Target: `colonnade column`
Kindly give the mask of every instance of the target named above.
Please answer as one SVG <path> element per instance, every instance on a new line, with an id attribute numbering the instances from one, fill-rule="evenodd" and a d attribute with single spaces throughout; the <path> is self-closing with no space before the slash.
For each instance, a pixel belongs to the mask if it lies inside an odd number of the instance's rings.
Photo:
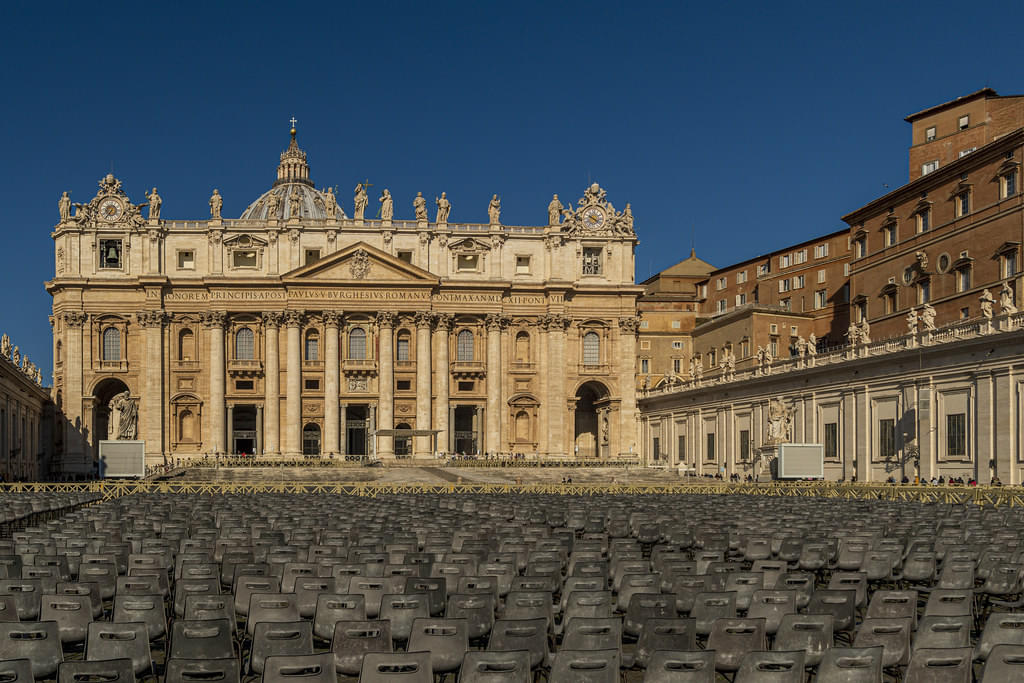
<path id="1" fill-rule="evenodd" d="M 163 464 L 163 426 L 164 406 L 163 395 L 163 332 L 167 314 L 161 310 L 155 311 L 141 311 L 136 313 L 136 320 L 144 329 L 145 361 L 147 369 L 141 403 L 142 407 L 139 423 L 139 436 L 145 443 L 145 457 L 147 465 Z"/>
<path id="2" fill-rule="evenodd" d="M 87 460 L 83 434 L 85 429 L 92 433 L 93 426 L 84 424 L 86 418 L 83 409 L 83 365 L 85 358 L 82 352 L 82 344 L 83 328 L 88 318 L 86 313 L 79 311 L 67 311 L 63 316 L 65 337 L 64 368 L 65 377 L 63 405 L 58 407 L 63 410 L 67 420 L 64 443 L 65 447 L 64 464 L 76 468 L 68 471 L 84 471 L 85 465 L 92 465 Z M 102 437 L 99 435 L 93 435 L 94 439 Z"/>
<path id="3" fill-rule="evenodd" d="M 340 406 L 340 436 L 339 455 L 343 457 L 347 455 L 347 404 L 343 403 Z"/>
<path id="4" fill-rule="evenodd" d="M 636 445 L 637 435 L 636 415 L 637 411 L 635 386 L 636 380 L 635 368 L 636 348 L 636 337 L 639 327 L 639 320 L 635 317 L 619 318 L 619 342 L 618 349 L 619 377 L 618 381 L 620 401 L 619 410 L 619 424 L 618 453 L 610 452 L 609 457 L 616 457 L 625 451 L 636 452 L 639 448 L 631 448 Z M 670 443 L 668 452 L 672 452 Z M 610 448 L 614 448 L 614 444 L 610 444 Z"/>
<path id="5" fill-rule="evenodd" d="M 289 310 L 284 312 L 284 321 L 287 329 L 286 336 L 286 418 L 285 441 L 283 451 L 286 455 L 297 457 L 301 455 L 301 428 L 301 329 L 305 315 L 300 311 Z"/>
<path id="6" fill-rule="evenodd" d="M 437 431 L 437 441 L 439 449 L 451 453 L 453 449 L 453 443 L 450 437 L 451 424 L 450 420 L 449 397 L 450 368 L 449 363 L 449 335 L 454 317 L 450 314 L 439 314 L 436 318 L 436 325 L 434 335 L 434 343 L 436 358 L 434 369 L 436 381 L 435 427 Z"/>
<path id="7" fill-rule="evenodd" d="M 203 323 L 209 330 L 210 380 L 210 404 L 208 409 L 209 421 L 209 430 L 207 436 L 207 452 L 216 456 L 225 454 L 225 363 L 224 328 L 227 318 L 226 311 L 211 311 L 203 314 Z"/>
<path id="8" fill-rule="evenodd" d="M 257 405 L 256 408 L 256 429 L 255 446 L 253 454 L 254 457 L 258 457 L 263 451 L 263 438 L 264 428 L 263 423 L 263 406 Z"/>
<path id="9" fill-rule="evenodd" d="M 393 364 L 394 360 L 393 345 L 394 327 L 396 315 L 392 312 L 379 312 L 376 319 L 379 336 L 379 402 L 377 420 L 377 430 L 393 430 L 394 426 L 393 414 L 394 374 Z M 393 437 L 389 435 L 377 438 L 377 456 L 382 459 L 394 459 Z"/>
<path id="10" fill-rule="evenodd" d="M 551 402 L 549 413 L 549 449 L 557 457 L 566 457 L 568 453 L 566 442 L 566 419 L 567 410 L 565 380 L 566 372 L 565 345 L 565 332 L 571 320 L 561 315 L 552 315 L 549 319 L 548 333 L 549 361 L 549 375 Z"/>
<path id="11" fill-rule="evenodd" d="M 326 311 L 323 316 L 325 325 L 325 380 L 324 384 L 325 398 L 324 418 L 325 422 L 325 440 L 324 451 L 327 456 L 333 457 L 339 454 L 339 433 L 340 429 L 338 413 L 339 409 L 339 328 L 342 316 L 336 311 Z"/>
<path id="12" fill-rule="evenodd" d="M 419 312 L 414 317 L 417 333 L 416 362 L 416 430 L 430 429 L 431 425 L 431 328 L 434 318 L 433 313 Z M 414 438 L 414 455 L 418 458 L 432 456 L 432 438 L 428 436 L 423 436 Z"/>
<path id="13" fill-rule="evenodd" d="M 488 314 L 485 321 L 487 332 L 487 405 L 485 438 L 482 447 L 484 451 L 496 454 L 501 451 L 501 393 L 502 373 L 501 350 L 501 331 L 505 319 L 499 314 Z"/>
<path id="14" fill-rule="evenodd" d="M 264 312 L 263 317 L 266 345 L 265 388 L 265 418 L 263 430 L 263 449 L 261 453 L 269 455 L 278 455 L 281 451 L 281 446 L 279 433 L 280 427 L 280 372 L 279 329 L 282 322 L 282 314 L 278 312 Z"/>
<path id="15" fill-rule="evenodd" d="M 542 455 L 551 452 L 551 446 L 549 426 L 549 415 L 552 409 L 551 382 L 549 370 L 549 335 L 548 331 L 549 323 L 549 316 L 542 316 L 537 322 L 537 327 L 539 331 L 537 347 L 539 378 L 539 392 L 541 403 L 541 408 L 538 412 L 537 437 L 538 445 L 537 449 Z"/>
<path id="16" fill-rule="evenodd" d="M 227 418 L 226 416 L 226 452 L 229 454 L 235 454 L 235 445 L 233 440 L 234 424 L 234 417 L 233 413 L 234 409 L 234 404 L 228 404 L 226 407 Z"/>

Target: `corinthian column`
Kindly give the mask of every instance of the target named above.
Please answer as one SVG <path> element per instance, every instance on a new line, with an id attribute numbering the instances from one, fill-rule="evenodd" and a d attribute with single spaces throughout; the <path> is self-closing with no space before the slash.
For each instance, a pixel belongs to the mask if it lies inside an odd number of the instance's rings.
<path id="1" fill-rule="evenodd" d="M 490 314 L 486 317 L 487 341 L 487 397 L 486 428 L 484 446 L 485 450 L 494 453 L 501 452 L 501 390 L 502 374 L 501 351 L 501 330 L 505 323 L 505 319 L 500 314 Z"/>
<path id="2" fill-rule="evenodd" d="M 431 328 L 434 318 L 434 314 L 427 312 L 417 312 L 414 318 L 417 331 L 416 364 L 416 429 L 431 429 Z M 430 457 L 432 440 L 429 436 L 415 437 L 414 444 L 414 457 Z"/>
<path id="3" fill-rule="evenodd" d="M 276 455 L 281 452 L 280 433 L 280 372 L 279 329 L 282 322 L 282 314 L 278 312 L 264 312 L 263 317 L 266 345 L 265 382 L 265 404 L 263 452 L 268 455 Z"/>
<path id="4" fill-rule="evenodd" d="M 566 436 L 566 394 L 565 381 L 567 370 L 565 351 L 565 332 L 571 320 L 561 315 L 553 315 L 549 317 L 548 334 L 549 374 L 551 404 L 549 411 L 549 448 L 556 456 L 563 457 L 568 456 Z"/>
<path id="5" fill-rule="evenodd" d="M 450 379 L 449 356 L 449 335 L 453 322 L 453 316 L 449 314 L 439 314 L 436 319 L 436 324 L 434 336 L 434 344 L 436 356 L 434 367 L 436 385 L 435 392 L 436 399 L 435 406 L 435 427 L 438 431 L 437 436 L 438 449 L 446 452 L 450 451 L 449 444 L 449 383 Z"/>
<path id="6" fill-rule="evenodd" d="M 224 455 L 226 430 L 225 415 L 225 362 L 224 331 L 227 315 L 222 311 L 211 311 L 203 314 L 202 322 L 209 330 L 210 366 L 209 368 L 210 384 L 209 429 L 206 438 L 206 451 L 214 455 Z"/>
<path id="7" fill-rule="evenodd" d="M 147 369 L 139 419 L 140 429 L 140 437 L 145 443 L 145 457 L 147 466 L 163 464 L 163 449 L 164 441 L 163 426 L 164 422 L 163 379 L 163 352 L 162 345 L 164 324 L 167 318 L 166 312 L 160 310 L 155 311 L 141 311 L 136 313 L 136 320 L 144 329 L 145 361 Z"/>
<path id="8" fill-rule="evenodd" d="M 325 326 L 325 380 L 324 384 L 325 396 L 325 407 L 324 412 L 326 441 L 323 450 L 328 457 L 334 457 L 340 453 L 339 438 L 339 347 L 339 328 L 341 320 L 341 314 L 335 311 L 326 311 L 323 315 Z"/>
<path id="9" fill-rule="evenodd" d="M 636 337 L 640 320 L 636 317 L 619 318 L 619 332 L 620 340 L 618 356 L 619 370 L 619 393 L 621 400 L 619 409 L 618 452 L 609 453 L 610 457 L 615 457 L 633 447 L 631 452 L 638 452 L 638 440 L 636 416 L 637 411 L 635 385 Z M 614 443 L 609 445 L 614 449 Z"/>
<path id="10" fill-rule="evenodd" d="M 93 425 L 83 424 L 85 417 L 83 410 L 83 366 L 84 362 L 82 338 L 84 326 L 89 316 L 85 313 L 80 311 L 69 311 L 64 313 L 65 352 L 64 356 L 65 394 L 62 408 L 66 419 L 64 464 L 69 471 L 81 472 L 86 471 L 86 466 L 91 464 L 91 456 L 87 457 L 86 444 L 83 437 L 86 429 L 92 435 Z M 105 435 L 93 435 L 93 440 L 105 438 Z"/>
<path id="11" fill-rule="evenodd" d="M 286 416 L 285 441 L 283 451 L 288 456 L 297 457 L 301 456 L 301 351 L 300 346 L 301 336 L 300 332 L 304 319 L 304 314 L 300 311 L 289 310 L 284 312 L 284 319 L 286 327 L 286 352 L 287 356 L 286 369 Z"/>
<path id="12" fill-rule="evenodd" d="M 394 377 L 393 364 L 394 358 L 393 345 L 395 314 L 391 312 L 379 312 L 376 320 L 378 327 L 380 356 L 378 360 L 379 364 L 379 373 L 378 377 L 379 389 L 377 430 L 394 430 L 393 409 Z M 380 436 L 377 440 L 377 455 L 382 459 L 394 459 L 393 436 Z"/>

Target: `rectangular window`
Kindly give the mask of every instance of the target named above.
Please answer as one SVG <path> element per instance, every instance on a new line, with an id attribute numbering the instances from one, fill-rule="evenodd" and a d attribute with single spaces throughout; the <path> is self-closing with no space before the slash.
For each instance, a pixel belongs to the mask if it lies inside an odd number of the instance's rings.
<path id="1" fill-rule="evenodd" d="M 236 380 L 236 390 L 241 391 L 253 390 L 254 386 L 254 380 Z"/>
<path id="2" fill-rule="evenodd" d="M 677 359 L 673 359 L 673 371 L 676 375 L 681 373 L 681 359 L 675 358 Z"/>
<path id="3" fill-rule="evenodd" d="M 765 275 L 770 272 L 770 267 L 768 263 L 762 264 L 757 266 L 757 276 L 760 277 Z"/>
<path id="4" fill-rule="evenodd" d="M 656 461 L 660 459 L 660 437 L 652 437 L 652 458 Z"/>
<path id="5" fill-rule="evenodd" d="M 936 127 L 933 126 L 926 129 L 926 142 L 934 141 L 936 138 Z"/>
<path id="6" fill-rule="evenodd" d="M 817 272 L 817 283 L 821 284 L 826 281 L 826 270 L 822 269 Z"/>
<path id="7" fill-rule="evenodd" d="M 958 216 L 961 217 L 968 215 L 970 212 L 970 192 L 962 192 L 957 197 L 956 203 Z"/>
<path id="8" fill-rule="evenodd" d="M 396 389 L 400 391 L 407 391 L 411 390 L 411 380 L 405 379 L 407 380 L 397 380 L 396 385 Z"/>
<path id="9" fill-rule="evenodd" d="M 603 271 L 602 264 L 602 257 L 603 249 L 600 247 L 583 247 L 582 275 L 601 275 Z"/>
<path id="10" fill-rule="evenodd" d="M 412 264 L 413 256 L 413 251 L 409 250 L 398 250 L 397 253 L 397 257 L 398 259 L 407 263 Z"/>
<path id="11" fill-rule="evenodd" d="M 717 353 L 715 349 L 711 349 L 708 353 L 709 367 L 715 367 L 717 363 Z"/>
<path id="12" fill-rule="evenodd" d="M 179 250 L 177 253 L 177 268 L 180 270 L 195 270 L 195 252 L 191 250 Z"/>
<path id="13" fill-rule="evenodd" d="M 790 337 L 794 337 L 798 336 L 798 327 L 796 326 L 791 326 L 790 329 Z"/>
<path id="14" fill-rule="evenodd" d="M 844 276 L 849 276 L 850 274 L 850 264 L 848 263 L 844 263 Z"/>
<path id="15" fill-rule="evenodd" d="M 686 445 L 685 436 L 679 435 L 677 439 L 677 458 L 680 463 L 685 462 L 686 449 L 685 446 Z"/>
<path id="16" fill-rule="evenodd" d="M 674 329 L 680 329 L 681 327 L 681 321 L 679 320 L 672 320 L 671 323 L 671 328 Z"/>
<path id="17" fill-rule="evenodd" d="M 319 379 L 304 379 L 304 388 L 307 390 L 319 390 L 320 386 L 320 382 Z"/>
<path id="18" fill-rule="evenodd" d="M 399 337 L 397 341 L 396 352 L 396 360 L 401 361 L 406 361 L 410 360 L 410 337 Z"/>
<path id="19" fill-rule="evenodd" d="M 922 164 L 922 168 L 921 175 L 926 175 L 938 169 L 939 165 L 939 160 L 934 160 Z"/>
<path id="20" fill-rule="evenodd" d="M 771 335 L 772 334 L 777 334 L 778 332 L 778 325 L 775 323 L 771 323 L 769 327 Z"/>
<path id="21" fill-rule="evenodd" d="M 457 258 L 457 272 L 475 272 L 478 270 L 479 256 L 471 254 L 460 254 Z"/>
<path id="22" fill-rule="evenodd" d="M 676 341 L 672 341 L 672 348 L 676 350 L 682 350 L 684 345 L 683 341 L 679 340 L 674 340 Z"/>
<path id="23" fill-rule="evenodd" d="M 650 370 L 649 369 L 649 359 L 643 358 L 645 359 L 641 359 L 640 365 L 642 374 L 649 374 Z"/>
<path id="24" fill-rule="evenodd" d="M 1003 265 L 1004 277 L 1009 278 L 1014 277 L 1018 274 L 1017 265 L 1017 251 L 1012 251 L 1006 253 L 1003 257 Z"/>
<path id="25" fill-rule="evenodd" d="M 976 151 L 977 147 L 972 147 L 961 150 L 958 154 L 958 158 L 962 158 L 962 157 L 975 151 Z"/>
<path id="26" fill-rule="evenodd" d="M 255 268 L 257 265 L 257 252 L 254 250 L 234 250 L 232 253 L 232 263 L 235 268 Z"/>
<path id="27" fill-rule="evenodd" d="M 971 287 L 971 269 L 965 267 L 957 271 L 957 288 L 958 292 L 963 292 L 968 291 Z"/>
<path id="28" fill-rule="evenodd" d="M 738 284 L 746 283 L 748 279 L 748 274 L 746 270 L 737 273 L 736 278 L 737 285 Z"/>
<path id="29" fill-rule="evenodd" d="M 306 361 L 318 361 L 318 344 L 319 340 L 317 336 L 310 335 L 306 339 Z"/>
<path id="30" fill-rule="evenodd" d="M 960 309 L 960 320 L 968 320 L 970 316 L 969 307 L 964 307 Z"/>
<path id="31" fill-rule="evenodd" d="M 805 283 L 805 275 L 800 275 L 793 278 L 793 288 L 798 289 L 803 288 Z"/>
<path id="32" fill-rule="evenodd" d="M 715 433 L 710 433 L 706 435 L 706 461 L 715 461 Z"/>
<path id="33" fill-rule="evenodd" d="M 786 292 L 790 291 L 791 287 L 791 281 L 789 278 L 785 278 L 778 281 L 778 289 L 780 293 Z"/>
<path id="34" fill-rule="evenodd" d="M 474 382 L 470 381 L 458 381 L 458 391 L 463 392 L 470 392 L 474 390 Z"/>
<path id="35" fill-rule="evenodd" d="M 966 413 L 955 413 L 946 416 L 946 430 L 947 452 L 947 456 L 967 456 L 966 443 L 967 439 L 966 428 Z"/>
<path id="36" fill-rule="evenodd" d="M 747 297 L 746 293 L 737 294 L 735 298 L 737 306 L 741 306 L 747 304 Z"/>
<path id="37" fill-rule="evenodd" d="M 640 341 L 640 349 L 643 350 L 648 350 L 651 348 L 651 344 L 650 340 L 646 340 L 642 339 Z"/>
<path id="38" fill-rule="evenodd" d="M 99 240 L 99 268 L 104 269 L 121 269 L 122 241 L 118 239 Z"/>
<path id="39" fill-rule="evenodd" d="M 959 117 L 958 126 L 959 130 L 964 130 L 968 128 L 969 124 L 969 115 L 964 115 Z"/>
<path id="40" fill-rule="evenodd" d="M 1002 198 L 1006 198 L 1016 194 L 1016 187 L 1017 171 L 1013 170 L 1003 175 L 1001 184 L 1002 186 Z"/>
<path id="41" fill-rule="evenodd" d="M 750 430 L 739 430 L 739 459 L 746 462 L 749 458 L 750 452 Z"/>
<path id="42" fill-rule="evenodd" d="M 726 312 L 727 308 L 727 301 L 723 299 L 717 302 L 717 310 L 720 314 Z"/>
<path id="43" fill-rule="evenodd" d="M 826 423 L 824 426 L 824 458 L 827 460 L 835 460 L 839 458 L 838 439 L 838 423 Z"/>
<path id="44" fill-rule="evenodd" d="M 891 246 L 895 245 L 897 241 L 896 234 L 896 225 L 888 225 L 883 229 L 884 233 L 885 242 L 885 246 Z"/>
<path id="45" fill-rule="evenodd" d="M 855 258 L 862 258 L 866 256 L 866 240 L 863 238 L 858 238 L 854 243 Z"/>
<path id="46" fill-rule="evenodd" d="M 791 310 L 791 298 L 784 298 L 779 301 L 779 305 L 786 310 Z"/>
<path id="47" fill-rule="evenodd" d="M 879 433 L 879 452 L 881 459 L 886 460 L 894 458 L 896 454 L 896 442 L 895 419 L 880 419 L 878 423 Z"/>
<path id="48" fill-rule="evenodd" d="M 923 304 L 929 302 L 930 298 L 930 283 L 927 279 L 918 284 L 918 303 Z"/>
<path id="49" fill-rule="evenodd" d="M 527 255 L 516 256 L 516 275 L 525 275 L 530 274 L 531 257 Z"/>
<path id="50" fill-rule="evenodd" d="M 815 258 L 823 258 L 828 256 L 829 249 L 829 245 L 827 244 L 815 245 Z"/>
<path id="51" fill-rule="evenodd" d="M 744 340 L 740 342 L 740 357 L 745 358 L 749 356 L 749 346 L 750 344 L 748 340 Z"/>
<path id="52" fill-rule="evenodd" d="M 320 259 L 320 255 L 321 253 L 319 249 L 306 249 L 304 253 L 304 264 L 308 265 L 317 261 Z"/>
<path id="53" fill-rule="evenodd" d="M 779 257 L 780 268 L 786 268 L 790 266 L 791 260 L 791 255 L 787 254 Z"/>
<path id="54" fill-rule="evenodd" d="M 727 277 L 719 277 L 716 282 L 716 287 L 719 291 L 727 287 Z"/>
<path id="55" fill-rule="evenodd" d="M 807 248 L 800 251 L 794 253 L 794 264 L 800 264 L 805 263 L 807 259 L 808 253 Z"/>
<path id="56" fill-rule="evenodd" d="M 649 321 L 644 320 L 640 322 L 640 328 L 643 329 L 648 329 L 649 327 Z"/>
<path id="57" fill-rule="evenodd" d="M 930 229 L 930 209 L 926 209 L 917 213 L 917 230 L 919 234 L 927 231 Z"/>

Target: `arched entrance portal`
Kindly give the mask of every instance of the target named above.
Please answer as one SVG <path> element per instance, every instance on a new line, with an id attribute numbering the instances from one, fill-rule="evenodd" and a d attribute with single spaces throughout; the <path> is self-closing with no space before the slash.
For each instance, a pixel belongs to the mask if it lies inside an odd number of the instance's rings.
<path id="1" fill-rule="evenodd" d="M 107 378 L 98 383 L 93 392 L 93 408 L 92 433 L 86 437 L 89 442 L 93 460 L 98 460 L 99 454 L 99 440 L 117 439 L 119 435 L 110 433 L 111 429 L 110 420 L 111 414 L 110 401 L 117 395 L 130 390 L 124 382 L 116 378 Z"/>
<path id="2" fill-rule="evenodd" d="M 319 425 L 314 423 L 310 423 L 303 428 L 302 441 L 303 456 L 308 457 L 315 457 L 321 455 L 321 431 Z"/>
<path id="3" fill-rule="evenodd" d="M 576 392 L 575 413 L 574 449 L 576 457 L 587 458 L 606 457 L 609 449 L 608 417 L 609 405 L 609 391 L 601 382 L 591 381 L 582 385 Z"/>
<path id="4" fill-rule="evenodd" d="M 412 454 L 412 438 L 409 436 L 394 436 L 394 452 L 396 457 L 410 457 Z M 396 426 L 395 430 L 411 430 L 409 423 L 401 423 Z"/>

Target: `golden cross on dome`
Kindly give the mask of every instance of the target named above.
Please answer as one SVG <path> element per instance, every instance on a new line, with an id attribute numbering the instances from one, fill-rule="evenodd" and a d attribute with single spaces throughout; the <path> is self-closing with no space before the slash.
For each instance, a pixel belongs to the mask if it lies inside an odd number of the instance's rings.
<path id="1" fill-rule="evenodd" d="M 295 117 L 294 116 L 290 119 L 291 127 L 294 128 L 295 128 L 297 121 Z"/>

